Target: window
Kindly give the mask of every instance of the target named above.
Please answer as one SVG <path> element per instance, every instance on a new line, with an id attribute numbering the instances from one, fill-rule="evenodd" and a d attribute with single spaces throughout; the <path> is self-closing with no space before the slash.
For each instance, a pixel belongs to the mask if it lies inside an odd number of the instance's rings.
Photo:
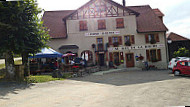
<path id="1" fill-rule="evenodd" d="M 178 43 L 178 48 L 182 48 L 183 46 L 183 44 L 182 43 Z"/>
<path id="2" fill-rule="evenodd" d="M 155 44 L 153 43 L 159 42 L 159 35 L 157 34 L 147 34 L 146 33 L 145 38 L 146 43 L 148 43 Z"/>
<path id="3" fill-rule="evenodd" d="M 103 38 L 97 38 L 97 44 L 103 44 Z"/>
<path id="4" fill-rule="evenodd" d="M 83 31 L 88 30 L 87 23 L 87 21 L 79 21 L 79 25 L 80 29 L 78 30 Z"/>
<path id="5" fill-rule="evenodd" d="M 116 24 L 117 28 L 124 28 L 124 19 L 122 18 L 117 18 L 116 20 Z"/>
<path id="6" fill-rule="evenodd" d="M 97 38 L 97 41 L 98 51 L 100 51 L 104 50 L 103 42 L 103 38 Z"/>
<path id="7" fill-rule="evenodd" d="M 159 49 L 153 49 L 149 50 L 146 50 L 147 61 L 158 62 L 156 61 L 161 61 L 161 50 Z"/>
<path id="8" fill-rule="evenodd" d="M 82 59 L 85 59 L 87 62 L 88 60 L 88 62 L 93 60 L 93 55 L 91 51 L 87 50 L 86 50 L 82 52 L 81 55 Z"/>
<path id="9" fill-rule="evenodd" d="M 98 20 L 98 28 L 99 30 L 104 29 L 106 29 L 106 24 L 105 20 Z"/>
<path id="10" fill-rule="evenodd" d="M 134 35 L 129 35 L 124 37 L 125 43 L 126 46 L 130 46 L 131 44 L 135 44 L 134 37 Z"/>
<path id="11" fill-rule="evenodd" d="M 122 45 L 122 36 L 116 36 L 112 37 L 108 37 L 109 45 L 113 45 L 117 46 L 118 45 Z"/>
<path id="12" fill-rule="evenodd" d="M 118 42 L 118 37 L 112 37 L 112 41 L 113 43 Z"/>

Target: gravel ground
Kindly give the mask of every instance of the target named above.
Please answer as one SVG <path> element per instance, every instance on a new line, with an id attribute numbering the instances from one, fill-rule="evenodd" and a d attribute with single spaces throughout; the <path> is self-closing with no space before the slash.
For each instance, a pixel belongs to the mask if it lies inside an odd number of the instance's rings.
<path id="1" fill-rule="evenodd" d="M 122 71 L 100 75 L 92 75 L 84 77 L 70 79 L 62 81 L 56 81 L 43 83 L 39 83 L 30 85 L 10 83 L 0 83 L 0 107 L 140 107 L 152 107 L 175 106 L 190 105 L 190 77 L 181 76 L 179 77 L 174 77 L 173 74 L 169 74 L 167 70 L 163 71 Z"/>

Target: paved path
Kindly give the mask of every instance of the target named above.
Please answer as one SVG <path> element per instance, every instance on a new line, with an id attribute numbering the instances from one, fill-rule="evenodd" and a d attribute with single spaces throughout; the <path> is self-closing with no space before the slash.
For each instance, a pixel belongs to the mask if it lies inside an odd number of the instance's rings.
<path id="1" fill-rule="evenodd" d="M 68 80 L 34 84 L 30 86 L 24 85 L 20 85 L 1 83 L 0 86 L 0 107 L 140 107 L 157 107 L 186 105 L 190 105 L 190 77 L 175 77 L 171 74 L 168 74 L 168 71 L 121 71 L 119 72 L 109 73 L 102 75 L 92 75 L 81 78 L 75 78 Z"/>
<path id="2" fill-rule="evenodd" d="M 5 62 L 5 60 L 4 59 L 0 59 L 0 64 L 4 64 Z M 22 60 L 22 58 L 14 58 L 15 62 L 17 60 Z"/>

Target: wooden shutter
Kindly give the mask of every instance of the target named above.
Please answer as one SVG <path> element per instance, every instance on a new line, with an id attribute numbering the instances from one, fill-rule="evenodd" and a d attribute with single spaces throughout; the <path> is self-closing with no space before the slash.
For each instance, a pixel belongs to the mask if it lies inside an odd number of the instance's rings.
<path id="1" fill-rule="evenodd" d="M 123 52 L 120 52 L 120 60 L 121 64 L 125 62 L 124 61 Z"/>
<path id="2" fill-rule="evenodd" d="M 82 30 L 87 30 L 88 29 L 87 26 L 87 21 L 84 21 L 83 23 L 83 27 L 84 29 Z"/>
<path id="3" fill-rule="evenodd" d="M 159 42 L 159 36 L 160 35 L 156 34 L 155 35 L 156 42 Z"/>
<path id="4" fill-rule="evenodd" d="M 79 30 L 82 31 L 83 29 L 83 21 L 79 21 Z"/>
<path id="5" fill-rule="evenodd" d="M 113 53 L 109 52 L 111 53 L 109 53 L 110 61 L 113 61 Z"/>
<path id="6" fill-rule="evenodd" d="M 103 25 L 102 23 L 102 29 L 106 29 L 106 21 L 104 20 L 102 20 Z"/>
<path id="7" fill-rule="evenodd" d="M 112 37 L 108 37 L 109 45 L 112 45 Z"/>
<path id="8" fill-rule="evenodd" d="M 157 51 L 157 55 L 158 61 L 161 61 L 161 49 L 158 49 Z"/>
<path id="9" fill-rule="evenodd" d="M 116 21 L 117 28 L 124 28 L 124 22 L 123 18 L 117 18 Z"/>
<path id="10" fill-rule="evenodd" d="M 131 35 L 131 44 L 135 44 L 134 35 Z"/>
<path id="11" fill-rule="evenodd" d="M 145 38 L 146 43 L 149 43 L 148 33 L 147 35 L 146 33 Z"/>
<path id="12" fill-rule="evenodd" d="M 122 45 L 122 36 L 119 36 L 118 39 L 119 45 Z"/>
<path id="13" fill-rule="evenodd" d="M 151 51 L 147 50 L 146 49 L 146 53 L 147 61 L 150 61 L 150 53 L 149 52 Z"/>

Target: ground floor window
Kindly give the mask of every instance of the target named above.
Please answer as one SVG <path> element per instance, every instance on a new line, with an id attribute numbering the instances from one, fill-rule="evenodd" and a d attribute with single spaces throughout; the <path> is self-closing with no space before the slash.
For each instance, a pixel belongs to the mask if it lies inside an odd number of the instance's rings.
<path id="1" fill-rule="evenodd" d="M 161 50 L 159 49 L 149 49 L 151 50 L 146 50 L 147 61 L 158 62 L 156 61 L 161 61 Z"/>
<path id="2" fill-rule="evenodd" d="M 93 55 L 91 51 L 87 50 L 86 50 L 82 52 L 81 55 L 82 59 L 85 59 L 87 61 L 92 61 L 93 59 Z"/>
<path id="3" fill-rule="evenodd" d="M 109 55 L 109 61 L 112 62 L 114 63 L 112 64 L 118 65 L 123 64 L 121 63 L 125 63 L 124 62 L 123 52 L 110 52 Z"/>

